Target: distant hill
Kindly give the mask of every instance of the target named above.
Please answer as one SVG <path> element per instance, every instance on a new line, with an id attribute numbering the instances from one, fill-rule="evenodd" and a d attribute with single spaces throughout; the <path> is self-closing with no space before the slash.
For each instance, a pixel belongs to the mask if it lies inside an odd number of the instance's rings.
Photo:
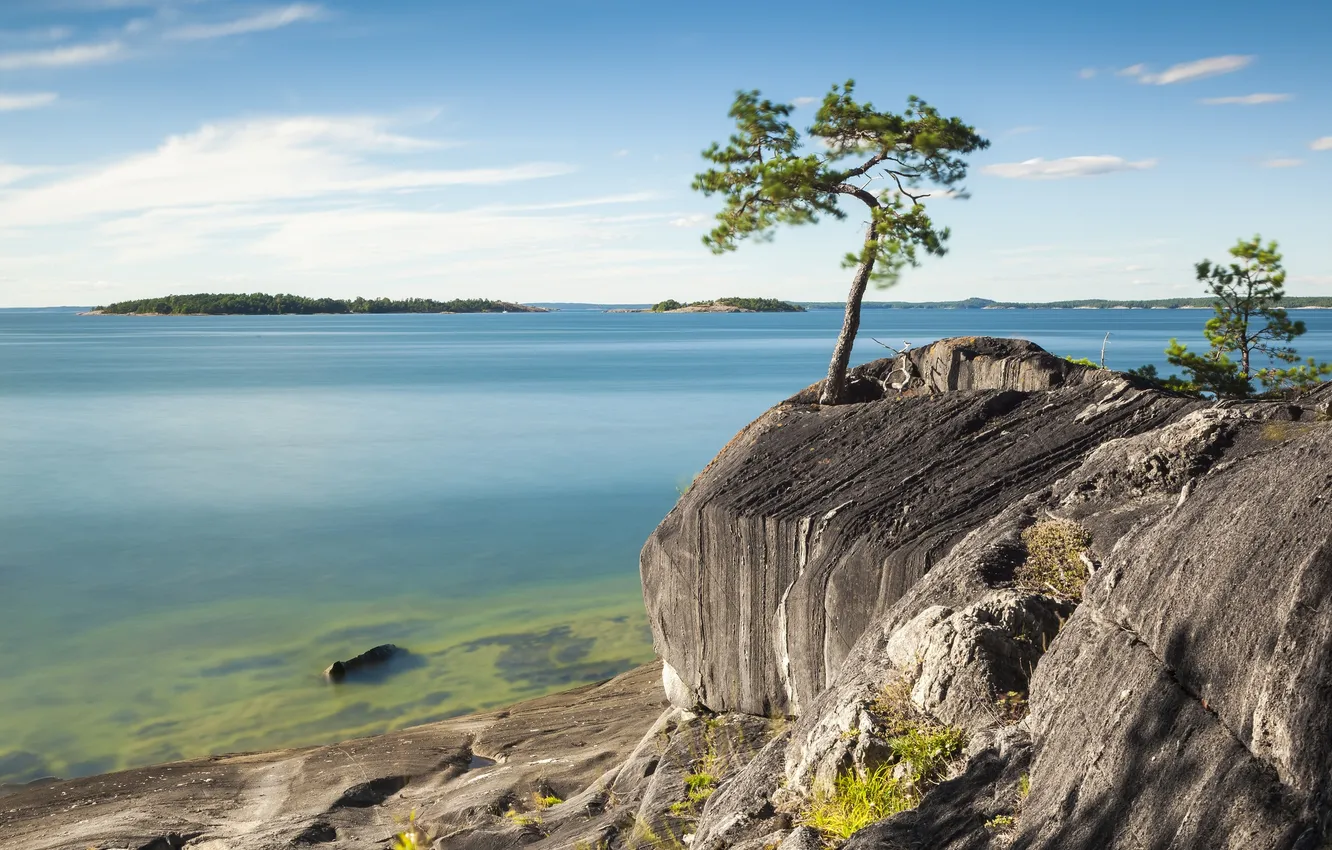
<path id="1" fill-rule="evenodd" d="M 684 303 L 671 299 L 656 303 L 650 308 L 650 312 L 662 313 L 667 312 L 804 312 L 805 307 L 776 299 L 763 298 L 725 297 L 713 300 Z"/>
<path id="2" fill-rule="evenodd" d="M 131 315 L 254 315 L 392 313 L 479 313 L 548 312 L 543 308 L 486 299 L 456 299 L 448 301 L 415 298 L 402 300 L 357 298 L 353 299 L 311 298 L 286 294 L 204 294 L 178 295 L 119 302 L 95 308 L 92 313 Z"/>
<path id="3" fill-rule="evenodd" d="M 1210 308 L 1214 299 L 1207 297 L 1145 300 L 1089 299 L 1046 302 L 1006 302 L 974 297 L 958 301 L 913 302 L 897 301 L 863 302 L 862 309 L 1110 309 L 1121 308 L 1146 309 Z M 1291 309 L 1306 307 L 1332 308 L 1332 296 L 1288 296 L 1282 300 L 1282 306 Z M 799 302 L 809 309 L 844 309 L 843 302 Z"/>

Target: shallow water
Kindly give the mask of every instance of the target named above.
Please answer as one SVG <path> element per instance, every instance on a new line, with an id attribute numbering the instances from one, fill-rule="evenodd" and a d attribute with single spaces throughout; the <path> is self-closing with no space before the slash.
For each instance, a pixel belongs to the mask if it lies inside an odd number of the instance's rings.
<path id="1" fill-rule="evenodd" d="M 637 581 L 637 550 L 689 480 L 739 428 L 772 404 L 822 376 L 840 314 L 672 315 L 583 313 L 445 316 L 83 317 L 68 311 L 0 311 L 0 658 L 0 782 L 75 775 L 200 754 L 332 741 L 493 706 L 611 675 L 652 657 Z M 1199 338 L 1206 311 L 909 311 L 867 310 L 857 360 L 880 354 L 870 336 L 895 344 L 961 334 L 1025 336 L 1061 354 L 1095 359 L 1109 330 L 1108 365 L 1121 368 L 1157 361 L 1169 337 Z M 318 675 L 325 665 L 388 641 L 409 648 L 407 659 L 376 681 L 327 686 Z M 1311 328 L 1300 349 L 1332 360 L 1332 312 L 1299 311 Z"/>

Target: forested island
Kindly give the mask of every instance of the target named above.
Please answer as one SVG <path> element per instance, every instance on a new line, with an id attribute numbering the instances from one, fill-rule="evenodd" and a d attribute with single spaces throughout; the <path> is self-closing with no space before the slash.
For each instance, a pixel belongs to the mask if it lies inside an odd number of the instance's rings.
<path id="1" fill-rule="evenodd" d="M 397 300 L 387 298 L 367 299 L 359 297 L 354 299 L 312 298 L 287 294 L 252 293 L 248 294 L 201 294 L 177 295 L 119 302 L 95 308 L 91 313 L 125 315 L 240 315 L 339 314 L 448 313 L 488 313 L 549 312 L 544 308 L 487 299 L 455 299 L 447 301 L 417 298 Z"/>
<path id="2" fill-rule="evenodd" d="M 977 297 L 956 301 L 910 302 L 906 301 L 867 301 L 861 306 L 866 309 L 1172 309 L 1211 308 L 1215 299 L 1209 297 L 1144 300 L 1140 299 L 1089 299 L 1043 302 L 1006 302 Z M 1332 296 L 1284 296 L 1282 306 L 1289 309 L 1310 308 L 1332 308 Z M 805 307 L 811 309 L 844 309 L 844 302 L 803 302 Z"/>
<path id="3" fill-rule="evenodd" d="M 648 311 L 656 313 L 673 312 L 804 312 L 805 308 L 799 305 L 771 298 L 735 297 L 725 297 L 720 299 L 684 303 L 671 299 L 664 300 L 651 306 Z"/>

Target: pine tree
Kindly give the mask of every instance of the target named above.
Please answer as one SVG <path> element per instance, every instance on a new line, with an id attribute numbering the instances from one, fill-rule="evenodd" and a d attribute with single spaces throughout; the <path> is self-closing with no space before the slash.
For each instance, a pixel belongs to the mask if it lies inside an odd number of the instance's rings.
<path id="1" fill-rule="evenodd" d="M 735 250 L 743 239 L 769 240 L 778 224 L 798 225 L 816 223 L 823 216 L 844 220 L 843 197 L 863 202 L 870 216 L 861 250 L 845 255 L 844 267 L 855 268 L 843 322 L 819 401 L 835 405 L 845 400 L 846 372 L 860 320 L 861 303 L 870 280 L 887 287 L 896 281 L 904 268 L 919 265 L 920 253 L 943 255 L 949 230 L 935 227 L 923 202 L 935 192 L 946 191 L 958 198 L 967 196 L 958 186 L 967 174 L 965 155 L 990 144 L 959 118 L 945 118 L 932 106 L 912 95 L 903 114 L 877 111 L 870 102 L 859 103 L 852 98 L 854 82 L 849 80 L 842 86 L 833 85 L 803 138 L 788 120 L 793 106 L 762 99 L 758 90 L 739 92 L 728 115 L 736 121 L 736 131 L 725 146 L 715 142 L 702 155 L 717 166 L 697 175 L 692 187 L 706 195 L 721 194 L 725 201 L 716 226 L 703 240 L 715 254 Z"/>
<path id="2" fill-rule="evenodd" d="M 1306 386 L 1320 381 L 1323 375 L 1332 374 L 1332 364 L 1318 364 L 1312 357 L 1303 363 L 1290 342 L 1307 331 L 1304 322 L 1291 320 L 1280 304 L 1284 296 L 1285 273 L 1275 240 L 1264 245 L 1259 235 L 1248 241 L 1240 239 L 1229 251 L 1235 261 L 1225 265 L 1204 260 L 1195 265 L 1196 275 L 1216 299 L 1213 316 L 1203 330 L 1211 348 L 1206 355 L 1193 352 L 1173 338 L 1166 352 L 1169 362 L 1184 369 L 1190 388 L 1223 397 L 1246 397 L 1252 393 L 1255 378 L 1269 391 Z M 1255 370 L 1255 355 L 1267 358 L 1272 364 Z"/>

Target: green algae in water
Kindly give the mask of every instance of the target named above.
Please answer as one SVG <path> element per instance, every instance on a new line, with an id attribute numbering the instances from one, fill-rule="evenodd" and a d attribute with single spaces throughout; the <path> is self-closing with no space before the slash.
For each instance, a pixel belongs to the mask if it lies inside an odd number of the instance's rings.
<path id="1" fill-rule="evenodd" d="M 234 600 L 121 621 L 46 642 L 40 662 L 7 672 L 9 682 L 0 703 L 0 782 L 19 782 L 50 775 L 68 777 L 212 754 L 317 744 L 374 734 L 490 708 L 612 676 L 652 658 L 650 638 L 636 582 L 599 580 L 586 586 L 528 587 L 523 593 L 451 602 L 408 595 L 363 603 L 317 604 L 299 598 Z M 388 641 L 408 648 L 407 663 L 376 679 L 331 685 L 320 676 L 325 665 Z M 85 659 L 94 654 L 103 661 L 91 675 Z"/>

